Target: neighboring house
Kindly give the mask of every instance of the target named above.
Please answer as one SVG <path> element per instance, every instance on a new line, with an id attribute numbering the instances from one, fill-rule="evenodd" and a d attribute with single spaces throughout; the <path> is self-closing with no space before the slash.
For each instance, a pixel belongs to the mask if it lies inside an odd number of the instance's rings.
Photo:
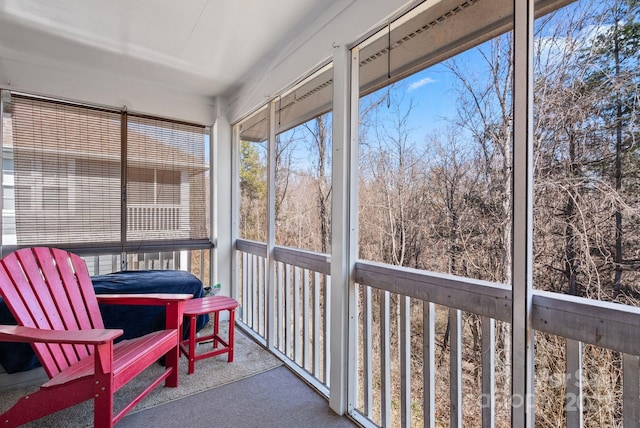
<path id="1" fill-rule="evenodd" d="M 203 137 L 180 128 L 180 124 L 169 130 L 156 127 L 154 119 L 132 118 L 126 130 L 126 149 L 120 143 L 122 134 L 120 114 L 51 104 L 41 103 L 31 112 L 29 101 L 13 103 L 13 112 L 4 113 L 3 122 L 3 246 L 109 243 L 198 239 L 207 235 L 207 222 L 192 213 L 195 204 L 206 201 L 208 172 L 202 143 L 191 144 L 176 140 L 176 134 L 185 140 Z M 126 237 L 123 238 L 121 216 L 124 203 L 126 207 Z M 124 171 L 120 160 L 126 156 L 127 166 Z M 126 175 L 126 187 L 120 180 Z M 203 211 L 201 206 L 194 211 Z"/>

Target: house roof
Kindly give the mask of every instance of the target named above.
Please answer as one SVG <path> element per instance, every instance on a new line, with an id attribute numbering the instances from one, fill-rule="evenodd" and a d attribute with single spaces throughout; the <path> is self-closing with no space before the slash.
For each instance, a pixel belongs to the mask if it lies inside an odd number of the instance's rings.
<path id="1" fill-rule="evenodd" d="M 120 149 L 121 129 L 120 114 L 116 112 L 103 111 L 56 103 L 30 98 L 16 97 L 12 103 L 13 121 L 8 114 L 3 117 L 4 124 L 3 131 L 15 138 L 21 138 L 24 143 L 20 144 L 12 138 L 5 140 L 5 144 L 14 146 L 13 151 L 23 150 L 30 152 L 35 149 L 45 155 L 55 157 L 61 152 L 67 157 L 75 157 L 89 160 L 119 162 L 121 157 Z M 173 166 L 183 165 L 193 172 L 207 170 L 205 152 L 193 153 L 194 150 L 204 150 L 201 143 L 205 129 L 197 126 L 130 116 L 127 132 L 128 165 L 150 168 L 165 164 L 168 158 Z M 42 132 L 34 132 L 34 128 Z"/>

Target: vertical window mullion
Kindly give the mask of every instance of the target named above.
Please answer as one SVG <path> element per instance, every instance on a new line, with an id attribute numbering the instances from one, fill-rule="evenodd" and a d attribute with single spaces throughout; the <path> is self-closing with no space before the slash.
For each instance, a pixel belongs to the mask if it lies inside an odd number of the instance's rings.
<path id="1" fill-rule="evenodd" d="M 122 270 L 127 270 L 127 258 L 125 246 L 127 236 L 128 220 L 127 211 L 128 213 L 127 200 L 127 139 L 128 117 L 127 111 L 125 110 L 121 112 L 121 158 L 120 162 L 121 168 L 120 172 L 121 190 L 121 210 L 120 214 L 121 222 L 120 242 L 121 248 L 121 266 Z"/>

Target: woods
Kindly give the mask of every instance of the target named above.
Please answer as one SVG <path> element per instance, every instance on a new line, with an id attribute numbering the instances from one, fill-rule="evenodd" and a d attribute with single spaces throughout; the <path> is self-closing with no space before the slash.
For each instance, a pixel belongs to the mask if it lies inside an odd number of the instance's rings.
<path id="1" fill-rule="evenodd" d="M 363 259 L 511 285 L 513 208 L 512 129 L 513 35 L 506 33 L 360 99 L 358 210 L 359 257 Z M 535 25 L 534 92 L 534 288 L 542 290 L 638 306 L 640 298 L 640 123 L 638 118 L 640 71 L 640 3 L 636 0 L 582 1 L 538 18 Z M 329 166 L 331 113 L 325 114 L 278 137 L 279 161 L 276 167 L 276 244 L 327 253 L 328 244 L 330 189 Z M 590 345 L 584 349 L 585 426 L 611 426 L 620 422 L 620 354 Z M 563 421 L 565 408 L 562 394 L 567 383 L 548 381 L 563 374 L 564 338 L 536 336 L 536 390 L 543 398 L 537 401 L 540 426 L 555 426 Z M 463 315 L 465 385 L 473 392 L 479 385 L 478 360 L 481 321 L 468 313 Z M 500 351 L 496 365 L 498 388 L 509 389 L 509 326 L 498 323 L 496 337 Z M 266 193 L 256 192 L 248 180 L 243 188 L 244 207 L 265 205 Z M 412 339 L 418 343 L 422 333 L 421 303 L 411 302 Z M 447 314 L 439 314 L 439 346 L 444 359 L 449 354 Z M 250 177 L 260 145 L 248 146 L 241 169 Z M 446 107 L 435 116 L 426 113 L 434 98 L 446 93 Z M 248 228 L 258 210 L 242 211 Z M 420 91 L 412 89 L 415 82 L 430 82 Z M 393 295 L 389 305 L 399 311 L 399 300 Z M 245 237 L 255 236 L 250 228 L 242 231 Z M 421 349 L 416 349 L 415 361 L 421 361 Z M 398 326 L 392 323 L 391 332 L 397 336 Z"/>

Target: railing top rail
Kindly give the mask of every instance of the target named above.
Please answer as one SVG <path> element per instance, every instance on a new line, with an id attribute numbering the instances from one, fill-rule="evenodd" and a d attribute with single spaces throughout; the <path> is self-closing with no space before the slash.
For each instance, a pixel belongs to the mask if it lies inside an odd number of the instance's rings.
<path id="1" fill-rule="evenodd" d="M 443 274 L 396 266 L 392 266 L 379 263 L 360 261 L 355 264 L 355 281 L 361 284 L 383 289 L 392 292 L 449 307 L 508 322 L 511 322 L 511 291 L 510 287 L 485 281 L 474 280 Z"/>
<path id="2" fill-rule="evenodd" d="M 533 301 L 532 320 L 534 329 L 567 338 L 602 347 L 613 349 L 627 354 L 640 355 L 640 308 L 627 305 L 567 295 L 536 290 L 533 294 Z"/>
<path id="3" fill-rule="evenodd" d="M 274 260 L 296 266 L 302 268 L 328 275 L 330 274 L 330 269 L 331 257 L 327 254 L 312 251 L 279 246 L 275 246 L 273 253 Z M 254 241 L 238 239 L 236 242 L 236 250 L 262 257 L 267 257 L 267 247 L 266 243 Z"/>
<path id="4" fill-rule="evenodd" d="M 128 203 L 126 208 L 180 208 L 184 207 L 180 204 L 158 203 L 147 203 L 145 204 L 141 203 L 135 204 L 137 203 Z"/>
<path id="5" fill-rule="evenodd" d="M 282 262 L 323 274 L 330 275 L 331 263 L 331 257 L 326 254 L 304 250 L 276 246 L 274 249 L 274 260 Z"/>
<path id="6" fill-rule="evenodd" d="M 266 258 L 267 256 L 267 247 L 266 243 L 254 241 L 237 239 L 235 244 L 236 250 Z"/>

